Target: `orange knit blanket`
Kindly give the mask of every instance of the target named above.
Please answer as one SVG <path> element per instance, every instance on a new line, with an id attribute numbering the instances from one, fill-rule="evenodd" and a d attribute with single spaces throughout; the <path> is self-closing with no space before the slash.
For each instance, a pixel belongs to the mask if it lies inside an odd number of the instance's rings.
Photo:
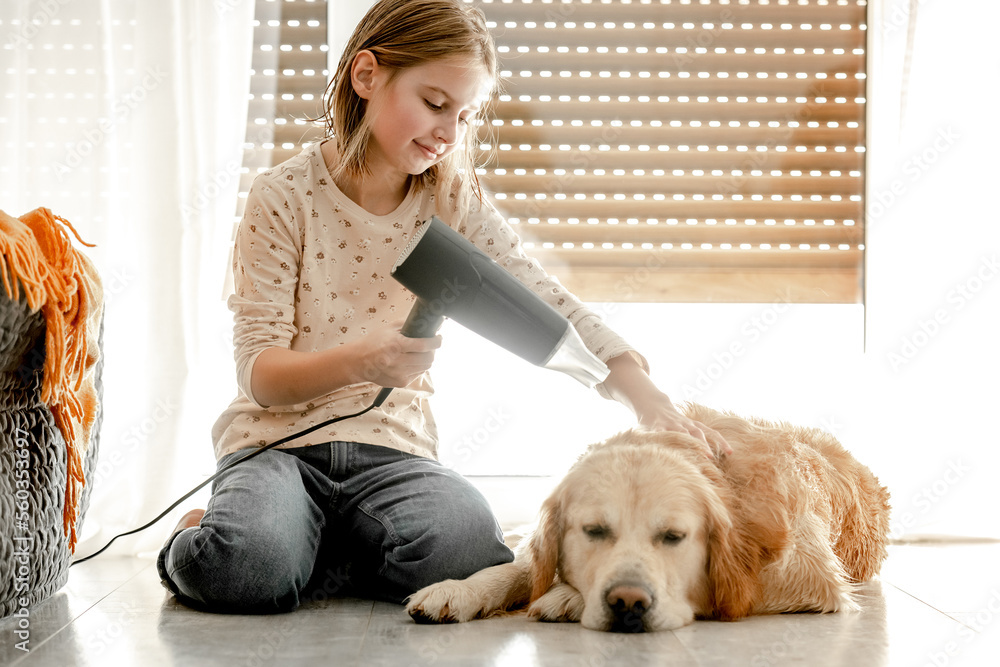
<path id="1" fill-rule="evenodd" d="M 93 247 L 82 240 L 69 222 L 42 207 L 16 219 L 0 210 L 0 275 L 8 297 L 18 301 L 22 287 L 29 307 L 35 312 L 41 309 L 46 324 L 45 357 L 41 400 L 49 407 L 67 445 L 67 482 L 63 518 L 70 551 L 75 551 L 77 518 L 84 482 L 83 457 L 88 448 L 98 406 L 93 374 L 100 354 L 98 337 L 103 305 L 103 292 L 98 274 L 90 260 L 72 247 L 67 228 L 84 246 Z"/>

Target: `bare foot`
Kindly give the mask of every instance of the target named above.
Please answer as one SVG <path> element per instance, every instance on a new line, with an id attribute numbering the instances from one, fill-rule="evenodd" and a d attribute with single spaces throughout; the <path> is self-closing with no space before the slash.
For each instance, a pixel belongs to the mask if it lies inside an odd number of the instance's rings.
<path id="1" fill-rule="evenodd" d="M 171 535 L 172 536 L 185 529 L 192 527 L 198 527 L 205 513 L 205 509 L 196 509 L 190 511 L 183 515 Z"/>

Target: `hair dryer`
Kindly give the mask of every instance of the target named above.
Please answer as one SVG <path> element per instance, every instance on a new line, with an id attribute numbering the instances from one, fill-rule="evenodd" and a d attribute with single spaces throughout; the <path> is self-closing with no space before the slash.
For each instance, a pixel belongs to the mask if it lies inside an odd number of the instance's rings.
<path id="1" fill-rule="evenodd" d="M 420 227 L 393 267 L 391 275 L 418 297 L 402 329 L 403 335 L 414 338 L 434 336 L 446 316 L 467 328 L 536 365 L 565 373 L 589 387 L 604 381 L 609 373 L 607 366 L 588 350 L 569 321 L 465 238 L 434 215 Z M 378 395 L 383 401 L 392 389 L 386 388 Z"/>

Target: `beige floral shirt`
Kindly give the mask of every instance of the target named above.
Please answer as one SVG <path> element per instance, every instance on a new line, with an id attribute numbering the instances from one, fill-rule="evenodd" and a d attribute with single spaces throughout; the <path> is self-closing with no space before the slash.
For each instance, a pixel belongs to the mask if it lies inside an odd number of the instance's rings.
<path id="1" fill-rule="evenodd" d="M 382 217 L 368 213 L 339 191 L 329 174 L 318 142 L 293 158 L 256 177 L 237 234 L 234 263 L 235 292 L 228 303 L 234 314 L 234 338 L 239 394 L 214 425 L 212 433 L 217 459 L 243 448 L 263 446 L 337 416 L 354 413 L 368 406 L 382 388 L 367 381 L 346 386 L 305 404 L 263 407 L 253 398 L 250 380 L 255 359 L 265 349 L 276 346 L 299 351 L 316 351 L 352 341 L 385 324 L 406 318 L 415 297 L 391 277 L 390 271 L 418 226 L 438 212 L 433 192 L 413 188 L 396 210 Z M 457 226 L 460 232 L 573 322 L 588 348 L 604 361 L 633 349 L 523 251 L 517 235 L 490 203 L 473 202 L 473 208 Z M 428 403 L 434 389 L 428 372 L 404 388 L 394 389 L 384 405 L 362 416 L 331 425 L 278 447 L 297 447 L 339 440 L 376 444 L 430 458 L 437 458 L 437 429 Z"/>

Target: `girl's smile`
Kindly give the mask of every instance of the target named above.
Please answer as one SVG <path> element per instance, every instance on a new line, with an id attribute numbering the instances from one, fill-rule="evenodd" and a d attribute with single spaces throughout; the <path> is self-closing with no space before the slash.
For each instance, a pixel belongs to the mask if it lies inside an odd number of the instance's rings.
<path id="1" fill-rule="evenodd" d="M 414 140 L 414 142 L 422 149 L 429 160 L 436 161 L 440 156 L 444 149 L 443 146 L 440 150 L 436 149 L 432 149 L 422 144 L 418 141 Z"/>

